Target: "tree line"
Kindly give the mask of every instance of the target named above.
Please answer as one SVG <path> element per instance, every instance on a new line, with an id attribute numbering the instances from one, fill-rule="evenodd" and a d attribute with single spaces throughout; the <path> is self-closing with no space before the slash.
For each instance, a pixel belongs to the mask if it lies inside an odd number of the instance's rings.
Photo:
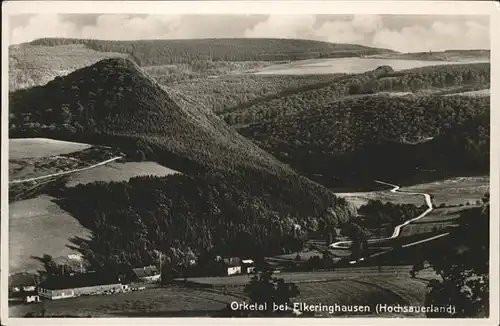
<path id="1" fill-rule="evenodd" d="M 53 46 L 75 44 L 82 44 L 96 51 L 107 52 L 126 53 L 137 63 L 142 66 L 163 65 L 178 63 L 190 63 L 200 61 L 270 61 L 299 60 L 319 58 L 352 57 L 382 53 L 390 51 L 381 49 L 349 44 L 337 44 L 319 41 L 288 39 L 260 39 L 256 38 L 224 39 L 158 40 L 114 41 L 88 39 L 43 38 L 28 43 L 33 45 Z"/>

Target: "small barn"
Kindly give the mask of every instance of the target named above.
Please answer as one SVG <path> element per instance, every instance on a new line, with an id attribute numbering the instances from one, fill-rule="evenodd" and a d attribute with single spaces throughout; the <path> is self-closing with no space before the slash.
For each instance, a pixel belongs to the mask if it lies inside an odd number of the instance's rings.
<path id="1" fill-rule="evenodd" d="M 253 260 L 249 259 L 244 259 L 240 262 L 242 262 L 243 273 L 248 274 L 250 274 L 254 272 L 255 270 L 255 265 Z"/>
<path id="2" fill-rule="evenodd" d="M 150 265 L 151 266 L 146 266 L 139 268 L 135 268 L 132 270 L 137 280 L 144 282 L 154 282 L 159 280 L 161 276 L 161 274 L 158 270 L 156 266 Z"/>
<path id="3" fill-rule="evenodd" d="M 41 301 L 37 291 L 32 291 L 24 293 L 24 302 L 27 303 L 37 303 Z"/>
<path id="4" fill-rule="evenodd" d="M 129 286 L 125 285 L 122 285 L 118 277 L 108 273 L 90 272 L 91 273 L 76 274 L 53 277 L 39 284 L 38 289 L 39 296 L 52 300 L 76 297 L 83 295 L 95 295 L 100 294 L 122 292 Z"/>

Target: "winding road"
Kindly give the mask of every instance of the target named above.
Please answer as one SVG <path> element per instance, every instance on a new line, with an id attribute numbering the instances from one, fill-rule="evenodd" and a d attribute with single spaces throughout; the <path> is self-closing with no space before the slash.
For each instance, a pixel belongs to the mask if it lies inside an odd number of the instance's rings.
<path id="1" fill-rule="evenodd" d="M 368 240 L 368 244 L 375 243 L 396 238 L 400 235 L 401 228 L 428 215 L 433 209 L 433 207 L 430 195 L 426 193 L 417 193 L 413 192 L 399 191 L 400 187 L 396 185 L 377 180 L 374 182 L 394 187 L 389 192 L 395 193 L 397 192 L 412 195 L 419 195 L 424 196 L 426 203 L 428 207 L 427 210 L 418 216 L 412 219 L 408 220 L 401 224 L 396 226 L 394 229 L 392 236 L 385 238 L 372 239 Z M 335 249 L 349 249 L 352 241 L 341 241 L 330 244 L 329 247 Z M 418 242 L 422 242 L 429 241 L 429 239 L 424 240 Z M 436 236 L 432 238 L 437 238 Z"/>
<path id="2" fill-rule="evenodd" d="M 104 165 L 117 160 L 123 158 L 123 156 L 117 156 L 112 158 L 96 164 L 82 168 L 70 170 L 71 171 L 65 171 L 51 174 L 42 176 L 25 179 L 20 179 L 9 181 L 9 184 L 16 184 L 28 182 L 31 182 L 48 178 L 61 176 L 64 175 L 83 171 L 91 169 L 99 166 Z"/>

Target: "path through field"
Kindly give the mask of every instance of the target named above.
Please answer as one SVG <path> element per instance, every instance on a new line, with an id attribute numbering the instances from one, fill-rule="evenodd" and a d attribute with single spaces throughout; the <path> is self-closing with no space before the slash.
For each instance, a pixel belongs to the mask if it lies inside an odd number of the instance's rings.
<path id="1" fill-rule="evenodd" d="M 55 173 L 37 177 L 25 179 L 21 179 L 9 181 L 9 184 L 16 184 L 28 182 L 31 182 L 43 179 L 65 175 L 77 172 L 79 172 L 91 169 L 100 166 L 104 165 L 117 160 L 123 158 L 123 156 L 117 156 L 107 160 L 87 167 L 66 171 Z"/>
<path id="2" fill-rule="evenodd" d="M 426 193 L 408 192 L 404 191 L 399 191 L 400 187 L 396 185 L 376 180 L 375 182 L 382 184 L 391 186 L 394 188 L 390 190 L 393 194 L 394 193 L 398 192 L 411 195 L 419 195 L 424 196 L 428 209 L 424 212 L 418 216 L 412 219 L 408 220 L 401 224 L 396 226 L 391 237 L 385 238 L 372 239 L 368 240 L 368 244 L 392 239 L 398 237 L 400 234 L 401 228 L 407 225 L 424 217 L 432 211 L 433 207 L 430 195 Z M 330 244 L 330 248 L 341 249 L 348 249 L 352 242 L 353 241 L 341 241 Z"/>
<path id="3" fill-rule="evenodd" d="M 397 238 L 400 234 L 402 227 L 406 226 L 413 222 L 421 219 L 428 215 L 433 209 L 432 201 L 430 195 L 426 193 L 410 192 L 405 191 L 401 191 L 399 186 L 381 181 L 375 181 L 375 182 L 394 187 L 390 190 L 393 194 L 397 192 L 412 195 L 417 195 L 424 196 L 428 209 L 424 212 L 418 216 L 412 219 L 408 220 L 401 224 L 396 226 L 391 237 L 383 238 L 371 239 L 366 242 L 369 244 L 371 244 Z M 339 249 L 349 249 L 353 241 L 339 241 L 329 245 L 330 248 Z M 445 236 L 449 234 L 448 232 L 442 234 L 425 239 L 403 245 L 402 247 L 408 247 L 422 243 L 434 240 Z M 371 255 L 370 257 L 379 256 L 392 250 L 385 251 Z M 354 264 L 358 261 L 350 261 L 351 264 Z M 361 258 L 360 261 L 364 260 L 364 258 Z"/>

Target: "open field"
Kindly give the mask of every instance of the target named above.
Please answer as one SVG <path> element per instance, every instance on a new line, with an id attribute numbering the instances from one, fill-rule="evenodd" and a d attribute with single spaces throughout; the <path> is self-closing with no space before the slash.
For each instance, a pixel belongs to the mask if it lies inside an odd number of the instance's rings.
<path id="1" fill-rule="evenodd" d="M 9 139 L 9 160 L 16 159 L 14 160 L 29 158 L 41 158 L 67 154 L 80 151 L 90 148 L 91 145 L 80 143 L 62 141 L 43 138 L 24 138 L 20 139 Z"/>
<path id="2" fill-rule="evenodd" d="M 75 173 L 70 176 L 66 186 L 74 186 L 78 184 L 84 184 L 96 181 L 112 182 L 127 181 L 131 178 L 139 176 L 148 176 L 146 175 L 163 176 L 173 174 L 178 172 L 158 164 L 159 163 L 144 161 L 146 162 L 127 162 L 121 163 L 115 162 L 88 170 Z"/>
<path id="3" fill-rule="evenodd" d="M 52 156 L 51 157 L 9 160 L 9 180 L 21 180 L 39 177 L 60 172 L 70 171 L 82 167 L 83 162 L 70 157 Z"/>
<path id="4" fill-rule="evenodd" d="M 410 59 L 406 60 L 386 58 L 334 58 L 332 59 L 316 59 L 295 61 L 287 64 L 273 65 L 259 69 L 256 74 L 294 75 L 297 74 L 321 74 L 344 73 L 362 73 L 367 71 L 376 69 L 377 67 L 386 65 L 390 66 L 396 71 L 436 65 L 455 64 L 479 62 L 489 62 L 486 60 L 470 60 L 466 62 L 454 61 L 448 61 L 414 60 Z"/>
<path id="5" fill-rule="evenodd" d="M 337 304 L 350 305 L 368 305 L 372 310 L 366 316 L 375 314 L 375 304 L 379 303 L 391 305 L 401 304 L 402 305 L 420 305 L 424 303 L 426 290 L 426 285 L 429 278 L 423 279 L 413 279 L 407 276 L 391 276 L 385 275 L 383 276 L 363 277 L 361 276 L 354 279 L 331 280 L 318 282 L 302 283 L 297 284 L 300 294 L 297 298 L 292 299 L 292 302 L 302 302 L 308 304 L 316 304 L 333 305 Z M 238 295 L 244 295 L 244 286 L 233 287 L 228 288 L 229 293 L 234 293 Z M 317 314 L 321 316 L 326 316 L 330 315 L 327 311 Z M 415 314 L 406 316 L 423 317 Z M 341 315 L 335 311 L 332 315 Z"/>
<path id="6" fill-rule="evenodd" d="M 89 231 L 83 227 L 70 215 L 53 202 L 51 197 L 43 195 L 36 198 L 16 202 L 9 205 L 9 213 L 10 217 L 9 224 L 9 272 L 12 273 L 20 271 L 34 271 L 41 266 L 37 261 L 30 258 L 32 255 L 36 256 L 40 256 L 44 254 L 49 254 L 55 257 L 68 255 L 75 252 L 66 246 L 71 244 L 68 240 L 72 237 L 78 236 L 84 238 L 89 235 Z"/>
<path id="7" fill-rule="evenodd" d="M 79 171 L 80 172 L 97 167 L 101 164 L 108 164 L 123 154 L 106 147 L 94 147 L 86 144 L 58 141 L 50 139 L 36 138 L 31 139 L 10 139 L 10 148 L 16 155 L 9 157 L 9 184 L 13 194 L 19 193 L 14 187 L 20 188 L 21 192 L 36 185 L 48 182 L 53 178 Z M 42 153 L 39 149 L 48 144 L 46 152 Z"/>
<path id="8" fill-rule="evenodd" d="M 400 304 L 405 305 L 416 304 L 423 304 L 424 300 L 426 283 L 409 277 L 391 277 L 383 276 L 381 277 L 360 278 L 353 280 L 342 280 L 303 284 L 299 284 L 300 296 L 294 301 L 303 302 L 310 304 L 323 304 L 366 305 L 371 307 L 370 315 L 374 313 L 376 303 L 393 305 Z"/>
<path id="9" fill-rule="evenodd" d="M 472 204 L 481 199 L 485 193 L 489 188 L 489 176 L 479 176 L 477 177 L 459 177 L 405 187 L 401 187 L 400 191 L 417 192 L 423 192 L 428 193 L 433 196 L 433 202 L 437 207 L 441 204 L 452 205 L 457 205 L 469 203 Z M 424 204 L 424 199 L 420 196 L 413 196 L 402 193 L 392 193 L 388 191 L 357 192 L 345 193 L 337 193 L 337 196 L 344 197 L 353 203 L 357 207 L 364 205 L 370 200 L 379 200 L 383 202 L 391 202 L 395 204 L 413 204 L 419 206 Z"/>
<path id="10" fill-rule="evenodd" d="M 367 277 L 383 276 L 392 277 L 404 277 L 408 276 L 412 266 L 385 266 L 380 270 L 376 267 L 339 268 L 333 271 L 298 272 L 284 272 L 274 275 L 277 277 L 282 278 L 286 281 L 289 281 L 297 283 L 303 283 L 329 281 L 334 280 Z M 250 275 L 237 275 L 235 276 L 213 277 L 198 277 L 188 278 L 188 281 L 204 285 L 211 285 L 216 287 L 221 286 L 234 286 L 247 284 L 252 276 Z M 422 273 L 421 277 L 426 278 L 431 278 L 436 276 L 432 272 L 428 271 Z"/>
<path id="11" fill-rule="evenodd" d="M 478 176 L 476 177 L 458 177 L 434 182 L 416 185 L 409 187 L 402 187 L 400 191 L 425 192 L 431 194 L 433 197 L 433 203 L 438 206 L 443 203 L 449 205 L 456 205 L 469 203 L 472 204 L 479 200 L 480 201 L 483 196 L 489 189 L 489 176 Z"/>
<path id="12" fill-rule="evenodd" d="M 154 288 L 145 290 L 106 296 L 91 296 L 74 298 L 62 300 L 45 302 L 46 314 L 57 315 L 69 315 L 83 317 L 131 317 L 146 316 L 150 317 L 173 316 L 188 316 L 192 314 L 203 317 L 208 312 L 222 309 L 231 301 L 239 300 L 238 297 L 229 294 L 225 295 L 220 293 L 180 287 L 169 287 L 167 288 Z M 39 313 L 41 309 L 41 304 L 9 306 L 9 315 L 13 317 L 25 316 L 28 312 Z"/>
<path id="13" fill-rule="evenodd" d="M 345 193 L 336 193 L 337 196 L 345 198 L 354 204 L 358 208 L 368 203 L 369 200 L 379 200 L 383 202 L 391 202 L 395 204 L 411 204 L 419 206 L 425 204 L 425 202 L 422 196 L 411 196 L 406 194 L 400 193 L 392 193 L 388 191 L 359 192 Z"/>
<path id="14" fill-rule="evenodd" d="M 445 228 L 454 226 L 458 225 L 456 220 L 460 217 L 461 212 L 466 209 L 471 208 L 475 206 L 461 206 L 457 207 L 438 208 L 429 213 L 428 215 L 421 219 L 402 228 L 400 236 L 403 238 L 406 237 L 421 234 L 434 233 Z"/>
<path id="15" fill-rule="evenodd" d="M 490 89 L 480 89 L 482 90 L 468 91 L 457 93 L 447 94 L 444 96 L 462 96 L 481 97 L 489 97 L 490 95 Z"/>
<path id="16" fill-rule="evenodd" d="M 457 207 L 436 208 L 427 215 L 421 219 L 412 223 L 413 224 L 425 224 L 430 222 L 441 221 L 453 221 L 460 217 L 461 212 L 475 206 L 455 206 Z"/>

